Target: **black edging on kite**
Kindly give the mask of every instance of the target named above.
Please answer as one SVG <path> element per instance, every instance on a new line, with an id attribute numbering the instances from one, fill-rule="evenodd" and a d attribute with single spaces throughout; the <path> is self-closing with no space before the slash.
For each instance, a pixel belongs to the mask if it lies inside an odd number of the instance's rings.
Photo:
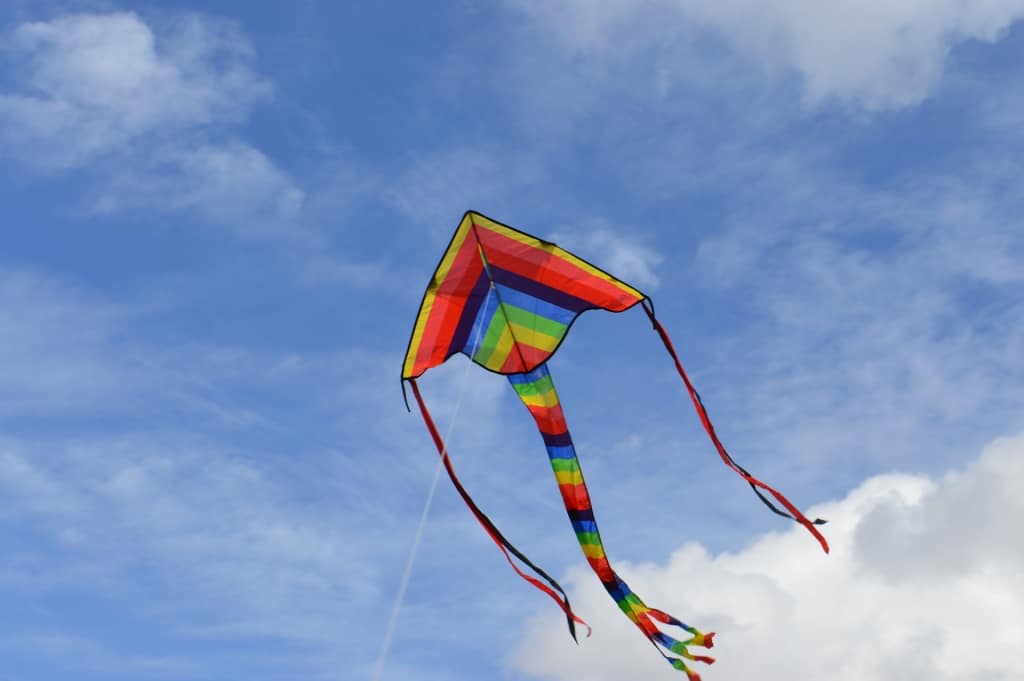
<path id="1" fill-rule="evenodd" d="M 629 287 L 641 295 L 641 299 L 613 314 L 624 312 L 640 304 L 652 318 L 652 327 L 656 329 L 653 322 L 655 316 L 653 300 L 639 289 L 623 281 L 582 257 L 570 252 L 566 251 L 576 258 L 614 281 Z M 441 263 L 454 242 L 459 232 L 457 227 L 438 261 L 430 282 L 422 295 L 418 313 L 409 337 L 405 356 L 407 358 L 426 297 L 432 287 L 438 286 L 437 273 Z M 466 218 L 474 215 L 479 216 L 515 233 L 534 239 L 543 244 L 560 248 L 557 244 L 511 226 L 471 209 L 466 211 L 459 221 L 460 226 Z M 602 309 L 596 306 L 591 306 L 580 310 L 569 323 L 554 349 L 547 355 L 548 359 L 558 351 L 578 317 L 589 310 Z M 797 521 L 790 514 L 780 510 L 770 501 L 752 484 L 748 483 L 758 497 L 773 513 Z M 404 377 L 404 362 L 400 379 L 406 410 L 411 412 L 405 387 L 405 381 L 421 377 L 425 370 L 413 376 Z M 525 374 L 537 367 L 531 367 L 521 372 L 504 373 L 481 364 L 469 356 L 469 360 L 489 372 L 504 376 Z M 471 228 L 478 247 L 482 250 L 482 245 L 471 217 Z M 751 475 L 727 453 L 729 460 L 748 476 Z M 445 356 L 444 362 L 456 354 L 466 354 L 461 350 L 457 350 Z M 817 517 L 812 523 L 816 525 L 824 524 L 828 522 Z M 700 395 L 694 390 L 698 401 L 707 413 Z M 519 350 L 522 365 L 526 368 L 527 364 Z M 488 270 L 488 277 L 493 287 L 494 283 Z M 484 256 L 484 266 L 486 271 L 488 265 Z M 501 303 L 499 296 L 499 308 Z"/>
<path id="2" fill-rule="evenodd" d="M 441 263 L 451 247 L 459 231 L 457 227 L 437 263 L 430 283 L 422 296 L 417 316 L 410 334 L 405 357 L 407 357 L 426 297 L 432 287 L 438 286 L 437 273 Z M 579 260 L 614 281 L 629 287 L 641 295 L 641 299 L 614 313 L 617 314 L 628 310 L 645 301 L 650 301 L 649 296 L 637 288 L 625 282 L 576 254 L 566 251 Z M 541 238 L 501 222 L 474 210 L 467 210 L 459 221 L 459 225 L 469 216 L 479 216 L 515 233 L 537 240 L 543 244 L 560 248 L 556 243 Z M 578 317 L 586 311 L 603 308 L 592 306 L 580 310 L 567 325 L 566 329 L 558 343 L 548 356 L 553 356 L 561 346 Z M 407 410 L 411 412 L 405 390 L 405 381 L 423 376 L 424 371 L 409 377 L 404 376 L 404 361 L 400 380 Z M 489 372 L 504 376 L 525 374 L 536 368 L 536 365 L 522 372 L 505 373 L 491 369 L 470 358 L 468 359 Z M 456 354 L 466 354 L 460 350 L 447 354 L 444 361 L 446 361 Z M 475 233 L 475 224 L 471 223 L 478 246 L 482 246 Z M 650 307 L 653 311 L 653 301 Z"/>

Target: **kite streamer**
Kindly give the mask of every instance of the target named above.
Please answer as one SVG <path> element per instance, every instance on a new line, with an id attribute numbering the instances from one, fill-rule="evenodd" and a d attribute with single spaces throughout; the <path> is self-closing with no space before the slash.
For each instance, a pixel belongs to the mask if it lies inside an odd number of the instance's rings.
<path id="1" fill-rule="evenodd" d="M 446 445 L 437 430 L 415 379 L 459 352 L 487 370 L 505 375 L 534 419 L 543 440 L 569 519 L 586 559 L 613 600 L 674 668 L 687 673 L 692 681 L 701 677 L 688 666 L 686 661 L 715 662 L 711 657 L 691 653 L 689 647 L 712 647 L 714 632 L 705 633 L 660 610 L 647 606 L 614 571 L 605 552 L 581 468 L 547 364 L 580 313 L 596 308 L 619 313 L 640 303 L 669 354 L 706 431 L 723 462 L 739 475 L 772 511 L 802 524 L 828 553 L 828 543 L 815 526 L 825 521 L 808 519 L 778 491 L 759 480 L 733 460 L 718 437 L 700 397 L 683 368 L 666 330 L 655 317 L 653 303 L 644 293 L 556 245 L 470 211 L 464 215 L 427 288 L 416 319 L 402 369 L 403 386 L 408 382 L 446 471 L 460 496 L 519 576 L 552 598 L 564 612 L 571 636 L 576 640 L 576 623 L 589 627 L 573 610 L 562 587 L 509 542 L 472 499 L 455 474 Z M 677 627 L 687 633 L 681 640 L 664 633 L 658 624 Z M 779 509 L 764 493 L 768 493 L 784 510 Z"/>

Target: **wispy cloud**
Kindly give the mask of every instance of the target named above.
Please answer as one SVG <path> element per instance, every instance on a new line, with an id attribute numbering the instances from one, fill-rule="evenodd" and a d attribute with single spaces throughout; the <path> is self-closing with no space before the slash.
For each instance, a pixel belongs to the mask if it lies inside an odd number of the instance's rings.
<path id="1" fill-rule="evenodd" d="M 271 87 L 250 68 L 251 49 L 230 26 L 191 16 L 175 31 L 158 37 L 137 14 L 121 13 L 62 16 L 49 22 L 24 23 L 13 31 L 12 42 L 15 56 L 25 69 L 24 92 L 0 96 L 4 138 L 28 162 L 56 169 L 79 166 L 107 154 L 118 153 L 147 135 L 158 135 L 243 119 L 254 100 L 270 95 Z"/>
<path id="2" fill-rule="evenodd" d="M 638 38 L 646 33 L 653 34 L 663 49 L 666 31 L 674 32 L 677 40 L 693 41 L 701 28 L 719 35 L 740 55 L 767 75 L 794 73 L 800 77 L 805 100 L 811 107 L 834 102 L 865 110 L 897 109 L 915 105 L 928 96 L 940 81 L 952 48 L 972 40 L 991 42 L 999 40 L 1009 27 L 1024 16 L 1024 4 L 1015 1 L 963 4 L 955 0 L 890 2 L 880 1 L 822 5 L 813 1 L 795 0 L 709 2 L 705 0 L 623 0 L 599 5 L 573 0 L 539 3 L 517 0 L 512 4 L 539 18 L 576 51 L 600 54 L 617 59 L 617 51 L 645 49 L 651 44 Z M 683 59 L 665 72 L 670 80 L 672 71 L 693 68 Z"/>
<path id="3" fill-rule="evenodd" d="M 661 254 L 643 244 L 641 235 L 622 224 L 613 229 L 609 226 L 600 224 L 596 226 L 585 224 L 566 227 L 552 235 L 553 239 L 570 251 L 593 262 L 620 279 L 635 286 L 656 289 L 660 283 L 655 271 L 664 258 Z"/>
<path id="4" fill-rule="evenodd" d="M 209 221 L 232 224 L 239 233 L 255 235 L 293 224 L 305 195 L 265 154 L 238 138 L 231 128 L 244 121 L 254 103 L 271 95 L 272 86 L 252 69 L 253 49 L 230 23 L 193 14 L 159 32 L 135 13 L 119 12 L 106 14 L 79 14 L 19 25 L 11 35 L 11 59 L 22 74 L 19 90 L 0 94 L 0 136 L 21 163 L 44 172 L 90 171 L 97 197 L 84 201 L 88 209 L 106 211 L 141 205 L 166 210 L 195 209 Z"/>
<path id="5" fill-rule="evenodd" d="M 457 145 L 453 147 L 435 150 L 415 155 L 388 191 L 396 206 L 407 216 L 418 223 L 429 225 L 442 235 L 452 230 L 467 209 L 499 213 L 510 204 L 512 197 L 542 180 L 539 168 L 526 156 L 505 154 L 502 147 L 484 145 L 478 146 Z"/>

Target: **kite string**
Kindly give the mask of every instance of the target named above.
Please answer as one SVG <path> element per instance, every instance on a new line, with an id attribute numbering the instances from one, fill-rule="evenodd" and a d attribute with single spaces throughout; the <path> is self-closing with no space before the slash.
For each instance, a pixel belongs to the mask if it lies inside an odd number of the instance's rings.
<path id="1" fill-rule="evenodd" d="M 458 414 L 465 395 L 468 377 L 480 340 L 482 324 L 477 329 L 470 355 L 470 360 L 466 365 L 459 383 L 459 387 L 456 399 L 444 438 L 444 447 L 435 469 L 400 582 L 398 592 L 394 602 L 371 681 L 380 681 L 398 618 L 424 532 L 429 513 L 448 451 L 447 443 L 450 442 Z M 490 287 L 481 309 L 486 309 L 493 287 Z"/>

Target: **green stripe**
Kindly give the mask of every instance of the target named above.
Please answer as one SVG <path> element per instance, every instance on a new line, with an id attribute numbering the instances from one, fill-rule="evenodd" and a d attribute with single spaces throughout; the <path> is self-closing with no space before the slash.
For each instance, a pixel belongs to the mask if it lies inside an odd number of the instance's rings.
<path id="1" fill-rule="evenodd" d="M 500 303 L 496 308 L 490 320 L 479 349 L 473 358 L 479 363 L 486 367 L 491 357 L 496 350 L 499 339 L 506 326 L 504 316 L 501 312 L 501 307 Z"/>
<path id="2" fill-rule="evenodd" d="M 554 390 L 550 374 L 548 374 L 531 383 L 516 383 L 512 384 L 514 389 L 519 396 L 528 396 L 541 395 Z"/>
<path id="3" fill-rule="evenodd" d="M 576 534 L 579 545 L 588 545 L 601 546 L 602 544 L 600 536 L 597 532 L 577 532 Z"/>
<path id="4" fill-rule="evenodd" d="M 559 322 L 512 305 L 504 305 L 509 322 L 520 325 L 556 339 L 562 338 L 566 331 L 567 326 Z"/>
<path id="5" fill-rule="evenodd" d="M 577 459 L 573 458 L 574 459 L 550 459 L 551 468 L 556 472 L 573 472 L 580 471 L 580 467 Z"/>

